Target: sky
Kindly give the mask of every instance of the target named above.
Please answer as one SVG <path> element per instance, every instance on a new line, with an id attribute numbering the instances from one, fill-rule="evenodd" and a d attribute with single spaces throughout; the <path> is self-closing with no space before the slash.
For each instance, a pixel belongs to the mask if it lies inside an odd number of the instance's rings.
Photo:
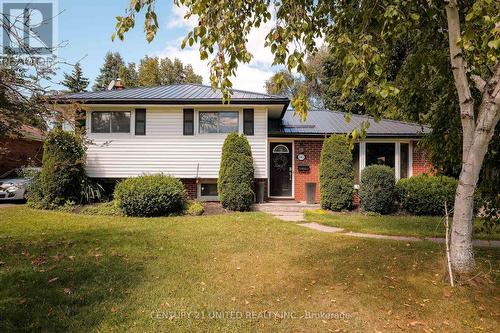
<path id="1" fill-rule="evenodd" d="M 142 18 L 136 24 L 135 28 L 127 33 L 124 41 L 111 41 L 111 36 L 114 31 L 116 16 L 124 14 L 129 2 L 128 0 L 88 0 L 84 1 L 74 0 L 58 0 L 58 9 L 60 13 L 58 17 L 57 39 L 66 45 L 58 49 L 58 56 L 64 61 L 71 64 L 80 62 L 83 68 L 84 75 L 91 80 L 90 89 L 103 63 L 105 54 L 109 51 L 119 51 L 126 63 L 131 62 L 138 63 L 144 55 L 178 58 L 185 64 L 191 64 L 197 74 L 202 75 L 204 84 L 209 84 L 209 69 L 206 61 L 200 61 L 197 47 L 180 49 L 181 41 L 187 33 L 197 23 L 195 19 L 188 20 L 184 19 L 185 10 L 174 5 L 172 0 L 159 0 L 156 7 L 160 28 L 155 39 L 150 44 L 146 41 L 143 29 L 143 22 Z M 264 82 L 279 68 L 271 66 L 273 57 L 269 49 L 264 47 L 264 41 L 272 22 L 251 32 L 247 46 L 254 57 L 250 64 L 241 64 L 236 77 L 232 79 L 234 88 L 259 92 L 265 92 Z M 68 65 L 62 65 L 53 80 L 52 88 L 57 89 L 63 88 L 59 83 L 63 78 L 63 72 L 70 72 L 73 68 Z"/>

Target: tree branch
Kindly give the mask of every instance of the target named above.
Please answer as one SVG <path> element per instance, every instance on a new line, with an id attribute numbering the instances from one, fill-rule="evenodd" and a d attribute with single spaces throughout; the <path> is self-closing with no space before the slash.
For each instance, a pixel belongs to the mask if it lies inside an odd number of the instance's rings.
<path id="1" fill-rule="evenodd" d="M 482 93 L 484 92 L 484 89 L 486 85 L 486 81 L 481 78 L 480 76 L 476 75 L 472 75 L 471 78 L 473 81 L 477 89 Z"/>
<path id="2" fill-rule="evenodd" d="M 462 55 L 462 51 L 458 44 L 459 38 L 461 37 L 460 24 L 460 20 L 457 0 L 445 0 L 448 28 L 450 56 L 452 70 L 456 89 L 459 97 L 462 127 L 463 131 L 463 152 L 462 161 L 465 162 L 471 146 L 473 142 L 475 128 L 474 111 L 474 105 L 466 72 L 467 65 Z"/>

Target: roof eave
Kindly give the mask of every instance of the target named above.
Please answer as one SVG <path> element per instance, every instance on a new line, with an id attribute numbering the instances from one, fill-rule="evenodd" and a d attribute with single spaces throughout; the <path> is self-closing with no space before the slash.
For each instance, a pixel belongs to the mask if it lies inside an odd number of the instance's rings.
<path id="1" fill-rule="evenodd" d="M 119 104 L 144 105 L 144 104 L 159 105 L 175 105 L 190 104 L 195 105 L 204 104 L 219 105 L 242 104 L 248 105 L 252 104 L 259 105 L 269 105 L 284 104 L 284 111 L 286 111 L 289 103 L 289 99 L 232 99 L 228 102 L 224 102 L 220 99 L 94 99 L 90 100 L 70 99 L 55 99 L 50 102 L 58 104 L 69 104 L 73 103 L 102 105 Z"/>
<path id="2" fill-rule="evenodd" d="M 334 134 L 347 134 L 345 133 L 278 133 L 269 133 L 268 136 L 271 137 L 286 137 L 291 138 L 295 137 L 302 138 L 322 138 L 330 136 Z M 411 133 L 393 133 L 371 134 L 367 133 L 366 138 L 396 138 L 419 139 L 426 135 L 426 133 L 419 134 Z"/>

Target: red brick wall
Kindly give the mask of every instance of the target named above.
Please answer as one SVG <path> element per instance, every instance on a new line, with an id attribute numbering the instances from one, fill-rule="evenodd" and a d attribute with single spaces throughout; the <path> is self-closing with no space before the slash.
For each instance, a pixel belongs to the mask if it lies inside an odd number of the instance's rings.
<path id="1" fill-rule="evenodd" d="M 197 186 L 196 179 L 180 179 L 182 183 L 183 183 L 189 198 L 192 199 L 198 198 L 197 197 Z"/>
<path id="2" fill-rule="evenodd" d="M 33 166 L 40 166 L 42 161 L 43 147 L 43 142 L 18 139 L 5 139 L 0 144 L 0 174 L 1 174 L 12 169 L 28 165 Z"/>
<path id="3" fill-rule="evenodd" d="M 294 171 L 295 201 L 306 201 L 306 183 L 311 182 L 316 183 L 316 202 L 320 202 L 319 173 L 320 156 L 323 143 L 324 141 L 302 140 L 295 141 Z M 302 172 L 298 170 L 298 165 L 307 165 L 310 167 L 310 171 L 306 172 Z M 297 159 L 297 155 L 303 153 L 306 157 L 305 161 L 300 161 Z"/>
<path id="4" fill-rule="evenodd" d="M 295 166 L 294 171 L 295 201 L 306 201 L 305 183 L 309 182 L 317 182 L 316 201 L 320 202 L 319 171 L 320 157 L 323 141 L 303 140 L 295 140 L 295 154 L 294 159 Z M 430 162 L 427 158 L 425 151 L 417 146 L 417 142 L 413 142 L 413 175 L 416 175 L 424 173 L 434 173 L 434 170 Z M 298 172 L 298 165 L 310 165 L 310 172 Z M 304 153 L 306 157 L 305 161 L 300 161 L 296 158 L 299 153 Z M 359 203 L 359 199 L 356 193 L 353 199 L 354 204 L 357 206 Z"/>
<path id="5" fill-rule="evenodd" d="M 197 184 L 196 179 L 180 179 L 183 184 L 190 199 L 196 199 L 197 197 Z M 265 188 L 264 196 L 266 201 L 268 199 L 267 190 L 268 186 L 268 182 L 267 179 L 257 179 L 256 177 L 254 185 L 254 190 L 256 194 L 257 188 L 257 183 L 263 180 L 265 184 L 264 188 Z"/>
<path id="6" fill-rule="evenodd" d="M 426 155 L 427 155 L 425 151 L 421 148 L 417 147 L 417 142 L 413 142 L 413 163 L 412 170 L 413 176 L 415 176 L 424 173 L 433 174 L 434 170 L 431 164 Z"/>

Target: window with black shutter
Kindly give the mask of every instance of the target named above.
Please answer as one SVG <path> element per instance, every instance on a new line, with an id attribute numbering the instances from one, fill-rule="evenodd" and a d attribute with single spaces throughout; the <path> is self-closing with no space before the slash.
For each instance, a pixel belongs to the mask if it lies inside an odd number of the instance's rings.
<path id="1" fill-rule="evenodd" d="M 186 135 L 194 135 L 194 110 L 192 109 L 184 109 L 183 124 L 183 134 Z"/>
<path id="2" fill-rule="evenodd" d="M 135 112 L 135 135 L 146 135 L 146 110 L 144 109 L 136 109 Z"/>
<path id="3" fill-rule="evenodd" d="M 252 109 L 244 109 L 243 112 L 243 131 L 245 135 L 254 135 L 254 110 Z"/>

